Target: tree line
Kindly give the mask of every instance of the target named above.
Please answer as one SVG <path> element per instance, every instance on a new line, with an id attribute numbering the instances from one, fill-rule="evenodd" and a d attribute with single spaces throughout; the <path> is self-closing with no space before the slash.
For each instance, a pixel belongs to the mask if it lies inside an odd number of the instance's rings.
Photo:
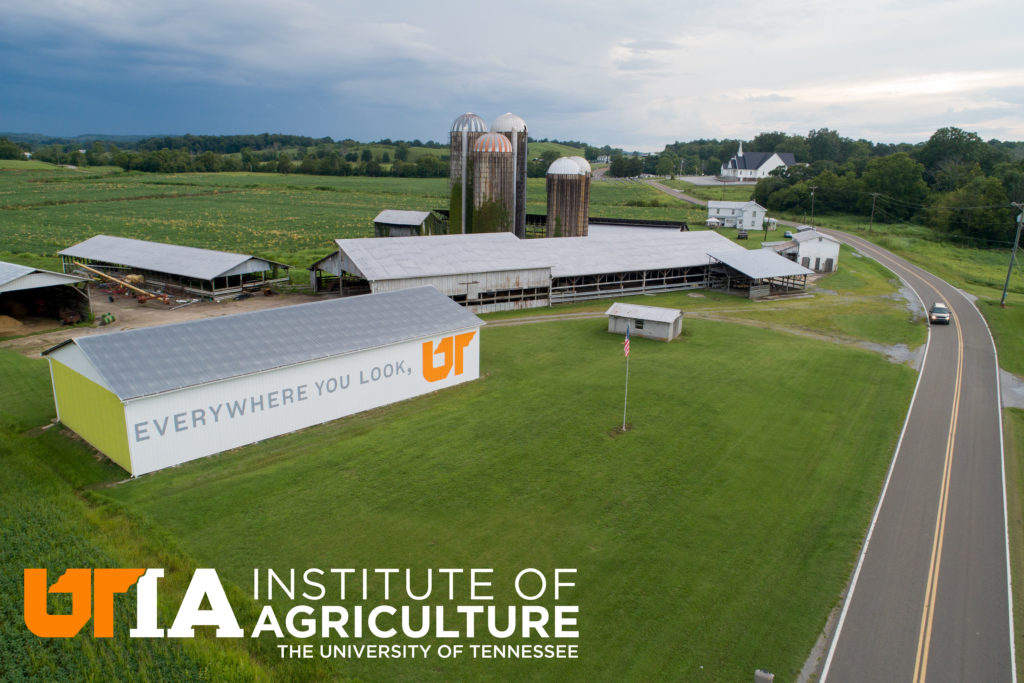
<path id="1" fill-rule="evenodd" d="M 876 222 L 915 222 L 925 225 L 946 236 L 972 239 L 979 245 L 1012 241 L 1015 229 L 1014 218 L 1017 212 L 1011 204 L 1024 202 L 1024 145 L 993 140 L 983 141 L 977 134 L 954 127 L 938 129 L 926 142 L 915 145 L 876 146 L 870 148 L 838 138 L 840 144 L 829 148 L 830 158 L 817 158 L 812 147 L 810 161 L 774 171 L 755 185 L 753 199 L 772 211 L 821 214 L 842 213 L 864 216 Z"/>

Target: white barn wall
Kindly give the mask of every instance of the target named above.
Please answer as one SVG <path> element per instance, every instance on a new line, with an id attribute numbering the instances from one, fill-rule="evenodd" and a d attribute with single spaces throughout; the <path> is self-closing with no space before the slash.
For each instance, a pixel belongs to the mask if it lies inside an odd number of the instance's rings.
<path id="1" fill-rule="evenodd" d="M 469 330 L 343 355 L 126 402 L 126 420 L 133 475 L 143 474 L 398 401 L 479 378 L 479 327 Z M 424 376 L 424 343 L 429 343 L 433 351 L 445 338 L 471 333 L 472 337 L 462 353 L 462 373 L 456 374 L 458 353 L 450 353 L 454 365 L 445 378 L 430 382 Z M 444 353 L 428 356 L 431 362 L 444 366 Z M 246 410 L 231 417 L 228 404 L 236 408 L 241 401 Z M 375 368 L 381 369 L 379 379 L 375 380 Z"/>
<path id="2" fill-rule="evenodd" d="M 840 249 L 839 243 L 826 238 L 820 238 L 799 242 L 797 251 L 798 263 L 804 266 L 804 258 L 808 259 L 806 267 L 823 273 L 827 259 L 832 258 L 832 268 L 829 272 L 835 271 L 838 267 L 838 260 Z M 819 265 L 816 267 L 816 260 Z"/>

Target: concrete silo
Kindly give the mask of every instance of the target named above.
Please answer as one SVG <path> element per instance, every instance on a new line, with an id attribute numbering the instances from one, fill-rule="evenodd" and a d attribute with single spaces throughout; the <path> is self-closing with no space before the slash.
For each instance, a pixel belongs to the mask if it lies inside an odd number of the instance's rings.
<path id="1" fill-rule="evenodd" d="M 571 156 L 569 158 L 576 162 L 586 174 L 586 182 L 583 203 L 583 231 L 582 235 L 586 236 L 588 234 L 589 218 L 589 211 L 590 189 L 593 173 L 589 162 L 583 156 Z"/>
<path id="2" fill-rule="evenodd" d="M 491 132 L 479 137 L 474 145 L 472 157 L 473 173 L 473 209 L 472 232 L 513 232 L 515 213 L 515 196 L 514 153 L 512 144 L 508 137 L 499 133 Z"/>
<path id="3" fill-rule="evenodd" d="M 449 231 L 453 233 L 466 233 L 471 225 L 472 199 L 472 180 L 473 174 L 471 158 L 474 144 L 478 138 L 488 132 L 486 123 L 482 118 L 472 113 L 465 113 L 457 118 L 452 125 L 450 137 L 450 211 Z"/>
<path id="4" fill-rule="evenodd" d="M 576 237 L 588 235 L 589 212 L 588 208 L 590 176 L 588 163 L 584 160 L 585 168 L 575 159 L 570 157 L 562 157 L 552 163 L 546 172 L 547 200 L 547 237 Z"/>
<path id="5" fill-rule="evenodd" d="M 528 132 L 526 122 L 520 117 L 511 113 L 505 113 L 497 118 L 492 124 L 491 132 L 500 133 L 508 138 L 512 144 L 513 156 L 513 167 L 515 187 L 515 196 L 513 209 L 514 219 L 514 233 L 523 240 L 525 236 L 527 160 Z"/>

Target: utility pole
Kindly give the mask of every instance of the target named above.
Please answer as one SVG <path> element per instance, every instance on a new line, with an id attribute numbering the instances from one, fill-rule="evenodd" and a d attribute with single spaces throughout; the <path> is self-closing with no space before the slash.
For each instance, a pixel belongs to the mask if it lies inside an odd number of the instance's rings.
<path id="1" fill-rule="evenodd" d="M 1001 307 L 1005 308 L 1005 301 L 1007 296 L 1007 292 L 1013 266 L 1015 261 L 1015 257 L 1018 247 L 1022 226 L 1022 216 L 1024 216 L 1024 204 L 1020 203 L 1013 203 L 1013 206 L 1017 208 L 1019 212 L 1016 220 L 1017 226 L 1014 244 L 1011 254 L 1011 258 L 1006 279 L 1004 285 L 1001 301 Z"/>
<path id="2" fill-rule="evenodd" d="M 872 231 L 873 223 L 873 219 L 875 211 L 875 206 L 877 198 L 879 195 L 879 193 L 871 193 L 872 199 L 872 206 L 871 215 L 869 223 L 869 233 L 873 232 Z"/>
<path id="3" fill-rule="evenodd" d="M 810 225 L 813 226 L 814 224 L 814 215 L 815 197 L 814 193 L 818 186 L 810 186 L 811 210 L 811 220 Z"/>

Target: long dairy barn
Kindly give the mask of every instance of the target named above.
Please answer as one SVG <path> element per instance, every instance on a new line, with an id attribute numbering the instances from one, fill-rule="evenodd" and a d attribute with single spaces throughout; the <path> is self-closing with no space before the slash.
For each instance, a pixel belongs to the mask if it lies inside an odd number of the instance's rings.
<path id="1" fill-rule="evenodd" d="M 336 239 L 337 251 L 309 267 L 314 290 L 338 289 L 342 295 L 389 291 L 428 284 L 479 313 L 674 290 L 724 288 L 761 297 L 767 293 L 803 289 L 811 271 L 767 250 L 750 251 L 713 231 L 628 230 L 602 231 L 594 224 L 588 237 L 520 239 L 509 233 L 470 234 L 423 237 Z"/>
<path id="2" fill-rule="evenodd" d="M 49 358 L 58 420 L 134 476 L 143 474 L 479 378 L 480 319 L 433 288 L 424 288 L 312 303 L 107 334 L 79 337 L 43 352 Z"/>

